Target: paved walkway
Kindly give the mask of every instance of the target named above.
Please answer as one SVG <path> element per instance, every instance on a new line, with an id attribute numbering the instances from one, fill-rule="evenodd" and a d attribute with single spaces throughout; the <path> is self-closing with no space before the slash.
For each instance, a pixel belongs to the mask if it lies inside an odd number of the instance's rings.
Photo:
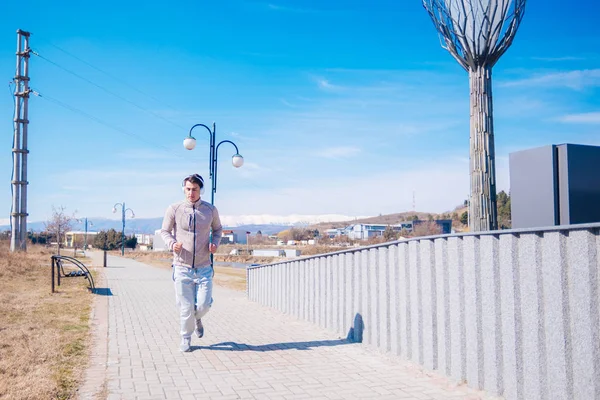
<path id="1" fill-rule="evenodd" d="M 95 343 L 90 367 L 86 371 L 85 382 L 80 391 L 80 399 L 358 399 L 484 399 L 481 392 L 450 384 L 445 378 L 423 372 L 418 367 L 395 358 L 382 355 L 360 344 L 355 344 L 310 324 L 247 300 L 244 293 L 216 287 L 213 296 L 215 300 L 212 309 L 205 318 L 205 338 L 192 338 L 192 353 L 179 353 L 178 321 L 170 270 L 153 267 L 128 259 L 109 256 L 107 268 L 101 268 L 105 278 L 97 285 L 103 295 L 96 296 L 93 319 Z M 101 253 L 92 253 L 95 266 L 102 266 Z"/>

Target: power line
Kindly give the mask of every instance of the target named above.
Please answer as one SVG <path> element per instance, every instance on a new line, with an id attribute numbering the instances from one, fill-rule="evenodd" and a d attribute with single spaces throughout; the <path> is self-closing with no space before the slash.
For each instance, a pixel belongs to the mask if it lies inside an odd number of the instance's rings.
<path id="1" fill-rule="evenodd" d="M 171 155 L 184 159 L 187 159 L 179 154 L 171 152 L 173 151 L 166 147 L 148 140 L 141 136 L 112 125 L 98 118 L 79 109 L 52 97 L 40 93 L 32 89 L 31 93 L 38 97 L 81 115 L 118 132 L 134 137 L 150 145 L 159 147 L 164 150 L 165 150 Z M 251 182 L 246 181 L 246 184 L 256 189 L 263 190 Z M 280 193 L 282 195 L 287 197 L 291 196 L 290 194 Z"/>
<path id="2" fill-rule="evenodd" d="M 135 87 L 126 81 L 113 75 L 90 63 L 75 55 L 52 43 L 48 43 L 53 47 L 73 58 L 79 61 L 93 69 L 105 75 L 118 82 L 123 84 L 137 92 L 147 97 L 160 104 L 165 106 L 173 111 L 178 111 L 174 109 L 174 108 L 153 96 Z"/>
<path id="3" fill-rule="evenodd" d="M 148 140 L 142 136 L 136 134 L 110 124 L 104 121 L 99 118 L 94 116 L 52 97 L 42 94 L 36 91 L 32 91 L 32 95 L 33 94 L 52 103 L 56 104 L 64 108 L 81 115 L 109 128 L 119 132 L 136 138 L 144 142 L 153 146 L 156 146 L 168 151 L 172 155 L 182 158 L 184 158 L 180 155 L 172 152 L 172 150 L 162 145 L 153 142 Z"/>
<path id="4" fill-rule="evenodd" d="M 53 61 L 41 55 L 35 51 L 32 51 L 32 55 L 33 54 L 51 64 L 67 72 L 97 88 L 135 107 L 152 115 L 181 129 L 186 130 L 186 128 L 178 124 L 159 115 L 148 109 L 137 104 L 114 92 L 96 83 L 73 71 L 68 69 Z"/>
<path id="5" fill-rule="evenodd" d="M 11 87 L 14 85 L 14 81 L 9 81 L 8 84 L 8 88 L 11 99 L 14 95 L 14 89 Z"/>
<path id="6" fill-rule="evenodd" d="M 96 117 L 52 97 L 34 91 L 33 94 L 47 100 L 73 112 L 77 113 L 118 132 L 134 137 L 154 146 L 158 146 L 172 154 L 180 158 L 186 158 L 179 154 L 173 153 L 166 147 L 149 141 L 143 137 L 114 126 Z M 151 111 L 98 84 L 71 70 L 41 55 L 37 52 L 32 50 L 32 54 L 88 83 L 93 86 L 99 89 L 160 119 L 186 131 L 186 128 Z M 123 80 L 101 69 L 56 45 L 49 43 L 49 44 L 62 52 L 111 78 L 121 83 L 160 104 L 160 100 L 140 90 Z M 245 182 L 257 190 L 261 188 L 252 183 Z M 175 109 L 167 105 L 167 108 L 176 111 Z M 285 196 L 292 196 L 288 194 L 280 193 Z"/>

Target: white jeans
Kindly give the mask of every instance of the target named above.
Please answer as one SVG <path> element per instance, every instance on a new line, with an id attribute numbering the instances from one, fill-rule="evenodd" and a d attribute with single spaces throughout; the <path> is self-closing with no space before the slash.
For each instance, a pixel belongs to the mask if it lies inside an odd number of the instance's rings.
<path id="1" fill-rule="evenodd" d="M 196 268 L 190 268 L 178 266 L 174 266 L 173 277 L 176 295 L 176 303 L 180 312 L 181 336 L 185 338 L 190 338 L 195 328 L 195 320 L 203 317 L 209 310 L 212 304 L 213 270 L 211 266 Z"/>

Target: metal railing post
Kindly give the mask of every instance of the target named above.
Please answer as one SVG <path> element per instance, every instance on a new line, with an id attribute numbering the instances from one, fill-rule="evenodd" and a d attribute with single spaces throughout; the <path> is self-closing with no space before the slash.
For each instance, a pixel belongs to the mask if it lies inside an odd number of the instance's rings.
<path id="1" fill-rule="evenodd" d="M 55 267 L 55 260 L 52 256 L 51 261 L 51 293 L 54 293 L 55 291 L 54 273 Z"/>

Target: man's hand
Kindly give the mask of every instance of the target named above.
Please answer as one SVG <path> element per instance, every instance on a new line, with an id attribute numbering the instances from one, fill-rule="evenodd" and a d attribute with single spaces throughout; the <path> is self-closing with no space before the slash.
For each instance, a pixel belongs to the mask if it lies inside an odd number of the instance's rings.
<path id="1" fill-rule="evenodd" d="M 210 253 L 215 253 L 217 249 L 217 246 L 215 244 L 211 243 L 209 243 L 209 249 Z"/>
<path id="2" fill-rule="evenodd" d="M 181 251 L 183 244 L 178 242 L 176 242 L 173 246 L 173 251 L 179 253 Z"/>

